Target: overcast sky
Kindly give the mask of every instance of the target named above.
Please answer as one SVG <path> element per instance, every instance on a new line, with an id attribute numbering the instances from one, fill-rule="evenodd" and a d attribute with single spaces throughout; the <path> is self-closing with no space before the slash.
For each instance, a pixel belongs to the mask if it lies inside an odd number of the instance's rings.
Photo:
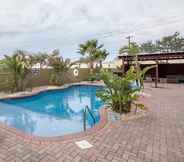
<path id="1" fill-rule="evenodd" d="M 50 51 L 53 49 L 59 49 L 64 57 L 76 58 L 80 56 L 76 52 L 79 44 L 89 39 L 95 38 L 105 45 L 105 46 L 111 53 L 110 58 L 116 57 L 119 46 L 127 44 L 126 36 L 133 35 L 135 41 L 140 42 L 151 39 L 156 39 L 162 36 L 174 33 L 176 30 L 184 34 L 184 0 L 5 0 L 1 1 L 0 10 L 0 57 L 4 54 L 10 54 L 17 49 L 21 49 L 34 52 L 43 51 Z"/>

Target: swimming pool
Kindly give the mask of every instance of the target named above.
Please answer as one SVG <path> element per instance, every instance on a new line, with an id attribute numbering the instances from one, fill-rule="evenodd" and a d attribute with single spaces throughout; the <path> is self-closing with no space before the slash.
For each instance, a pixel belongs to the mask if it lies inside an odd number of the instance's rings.
<path id="1" fill-rule="evenodd" d="M 100 115 L 99 110 L 103 104 L 101 100 L 96 96 L 96 91 L 102 88 L 101 86 L 74 85 L 64 89 L 57 90 L 53 90 L 42 92 L 36 95 L 28 97 L 13 99 L 6 99 L 0 100 L 0 122 L 2 122 L 9 126 L 16 128 L 20 130 L 29 134 L 38 136 L 43 137 L 52 137 L 75 133 L 83 131 L 83 110 L 86 105 L 88 105 L 95 117 L 96 123 L 98 123 L 100 119 Z M 91 116 L 87 112 L 87 128 L 94 126 L 93 120 Z"/>

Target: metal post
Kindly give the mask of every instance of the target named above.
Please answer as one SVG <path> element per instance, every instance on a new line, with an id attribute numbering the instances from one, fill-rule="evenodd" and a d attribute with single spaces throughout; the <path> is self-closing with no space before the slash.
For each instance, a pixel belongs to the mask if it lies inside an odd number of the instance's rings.
<path id="1" fill-rule="evenodd" d="M 86 130 L 86 108 L 84 108 L 83 113 L 83 126 L 85 132 Z"/>
<path id="2" fill-rule="evenodd" d="M 136 114 L 137 112 L 138 107 L 138 103 L 134 102 L 132 103 L 135 107 L 134 113 Z"/>

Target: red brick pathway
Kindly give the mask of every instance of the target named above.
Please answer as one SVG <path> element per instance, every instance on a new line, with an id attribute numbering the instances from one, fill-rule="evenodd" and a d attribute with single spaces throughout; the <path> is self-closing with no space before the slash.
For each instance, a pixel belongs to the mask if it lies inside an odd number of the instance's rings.
<path id="1" fill-rule="evenodd" d="M 169 85 L 168 89 L 162 88 L 156 89 L 146 88 L 146 91 L 153 96 L 149 98 L 150 108 L 150 113 L 146 116 L 141 118 L 128 121 L 119 121 L 109 124 L 97 133 L 93 135 L 79 139 L 74 139 L 70 141 L 66 141 L 42 145 L 33 142 L 29 143 L 12 133 L 5 129 L 0 128 L 0 162 L 73 162 L 184 162 L 184 85 Z M 81 150 L 73 143 L 77 140 L 82 140 L 84 139 L 88 141 L 95 146 L 94 147 L 86 150 Z"/>

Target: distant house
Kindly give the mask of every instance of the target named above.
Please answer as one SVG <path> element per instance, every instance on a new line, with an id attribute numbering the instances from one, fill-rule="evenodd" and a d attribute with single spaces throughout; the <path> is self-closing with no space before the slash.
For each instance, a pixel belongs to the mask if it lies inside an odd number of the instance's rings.
<path id="1" fill-rule="evenodd" d="M 108 69 L 114 69 L 121 66 L 121 61 L 118 59 L 116 59 L 112 61 L 107 61 L 102 63 L 102 67 Z M 89 64 L 87 63 L 77 63 L 70 68 L 89 68 Z M 94 64 L 94 68 L 97 67 L 99 67 L 100 66 L 98 62 L 97 62 L 95 63 Z"/>

